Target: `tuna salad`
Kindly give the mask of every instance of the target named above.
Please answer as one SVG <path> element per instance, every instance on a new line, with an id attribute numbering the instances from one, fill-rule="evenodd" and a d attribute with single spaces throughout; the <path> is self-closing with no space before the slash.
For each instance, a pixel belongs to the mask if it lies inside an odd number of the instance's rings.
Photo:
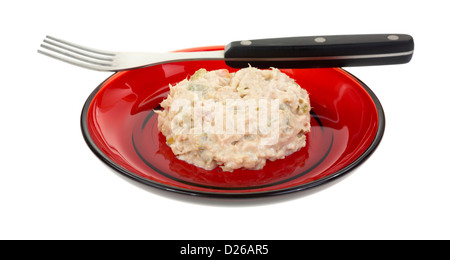
<path id="1" fill-rule="evenodd" d="M 209 71 L 202 69 L 174 86 L 170 86 L 170 94 L 161 103 L 162 110 L 158 111 L 158 129 L 166 138 L 166 142 L 178 159 L 208 170 L 221 167 L 223 171 L 232 171 L 239 168 L 255 170 L 262 169 L 268 160 L 282 159 L 306 146 L 306 135 L 310 130 L 310 101 L 307 91 L 301 88 L 294 80 L 276 68 L 262 70 L 252 67 L 248 67 L 232 73 L 225 69 Z"/>

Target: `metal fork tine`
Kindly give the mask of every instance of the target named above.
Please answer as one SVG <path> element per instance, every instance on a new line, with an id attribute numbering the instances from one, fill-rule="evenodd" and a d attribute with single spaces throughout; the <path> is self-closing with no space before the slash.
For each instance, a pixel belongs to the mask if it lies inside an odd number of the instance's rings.
<path id="1" fill-rule="evenodd" d="M 68 57 L 74 59 L 88 63 L 105 66 L 111 66 L 111 63 L 107 61 L 97 60 L 84 57 L 82 55 L 78 55 L 75 53 L 73 53 L 58 49 L 48 45 L 42 44 L 41 45 L 42 49 L 43 48 L 51 51 Z"/>
<path id="2" fill-rule="evenodd" d="M 113 65 L 101 65 L 79 61 L 72 59 L 67 58 L 67 56 L 61 56 L 54 52 L 49 52 L 43 49 L 39 49 L 38 52 L 42 54 L 70 64 L 78 66 L 85 68 L 101 71 L 115 71 L 111 68 L 112 69 L 108 69 L 108 68 Z"/>
<path id="3" fill-rule="evenodd" d="M 86 51 L 98 54 L 106 55 L 111 56 L 115 56 L 115 53 L 113 52 L 95 49 L 88 47 L 83 46 L 73 43 L 63 40 L 50 36 L 47 35 L 46 38 L 54 41 L 57 42 L 70 46 Z"/>
<path id="4" fill-rule="evenodd" d="M 81 49 L 68 46 L 68 45 L 59 44 L 58 42 L 54 42 L 47 40 L 49 39 L 44 39 L 43 43 L 47 44 L 51 46 L 56 47 L 63 50 L 68 51 L 72 53 L 81 55 L 87 57 L 91 58 L 96 59 L 107 61 L 111 61 L 113 60 L 113 56 L 107 55 L 97 55 L 99 54 L 94 55 Z M 41 47 L 46 48 L 48 48 L 43 44 L 42 43 Z"/>
<path id="5" fill-rule="evenodd" d="M 91 69 L 103 71 L 113 71 L 113 65 L 115 53 L 111 52 L 94 49 L 82 46 L 49 36 L 46 36 L 38 51 L 40 53 L 59 60 L 75 65 Z"/>

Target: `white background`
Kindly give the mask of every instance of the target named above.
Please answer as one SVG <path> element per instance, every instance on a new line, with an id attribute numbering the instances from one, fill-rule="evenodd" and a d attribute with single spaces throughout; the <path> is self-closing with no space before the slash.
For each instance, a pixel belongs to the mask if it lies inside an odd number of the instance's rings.
<path id="1" fill-rule="evenodd" d="M 54 1 L 3 1 L 0 5 L 1 46 L 0 161 L 0 239 L 450 239 L 450 151 L 450 86 L 448 1 L 423 1 L 298 1 L 268 0 L 249 1 L 237 0 L 219 1 Z M 203 199 L 180 195 L 142 186 L 114 172 L 97 158 L 84 142 L 79 125 L 81 109 L 90 92 L 112 73 L 92 71 L 69 65 L 36 53 L 40 43 L 47 34 L 101 49 L 163 52 L 197 46 L 224 45 L 233 40 L 277 37 L 361 33 L 408 33 L 415 38 L 415 53 L 411 62 L 404 65 L 352 68 L 347 69 L 367 84 L 379 98 L 384 108 L 387 122 L 384 138 L 375 153 L 360 167 L 347 176 L 334 183 L 315 190 L 271 198 L 244 200 Z"/>

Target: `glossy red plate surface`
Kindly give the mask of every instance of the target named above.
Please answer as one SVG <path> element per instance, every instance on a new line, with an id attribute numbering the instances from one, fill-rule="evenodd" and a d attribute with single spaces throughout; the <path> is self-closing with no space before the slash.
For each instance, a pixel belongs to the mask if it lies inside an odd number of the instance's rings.
<path id="1" fill-rule="evenodd" d="M 314 187 L 347 173 L 368 158 L 380 142 L 384 131 L 384 115 L 382 107 L 375 95 L 366 85 L 341 68 L 311 69 L 286 69 L 282 70 L 309 92 L 312 106 L 311 131 L 307 136 L 307 146 L 282 160 L 268 161 L 263 170 L 236 170 L 232 173 L 223 171 L 219 168 L 209 171 L 197 167 L 175 158 L 171 150 L 165 143 L 165 138 L 157 129 L 157 116 L 154 111 L 168 94 L 169 83 L 173 85 L 191 75 L 200 68 L 211 70 L 225 68 L 231 71 L 237 71 L 225 65 L 224 61 L 191 61 L 164 64 L 133 70 L 115 73 L 92 92 L 85 104 L 82 112 L 81 123 L 84 138 L 91 149 L 100 159 L 117 171 L 140 182 L 162 189 L 192 195 L 218 197 L 253 197 L 282 194 L 303 190 Z M 204 47 L 187 50 L 189 51 L 216 50 L 224 47 Z"/>

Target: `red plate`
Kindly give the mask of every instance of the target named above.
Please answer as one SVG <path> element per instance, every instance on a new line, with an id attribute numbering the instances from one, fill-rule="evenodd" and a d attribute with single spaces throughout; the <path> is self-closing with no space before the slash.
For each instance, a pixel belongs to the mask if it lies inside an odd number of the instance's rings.
<path id="1" fill-rule="evenodd" d="M 81 120 L 82 132 L 89 147 L 100 159 L 117 171 L 142 183 L 162 189 L 191 195 L 215 197 L 234 197 L 241 198 L 283 194 L 303 190 L 320 185 L 345 174 L 363 162 L 375 150 L 382 138 L 384 130 L 384 114 L 380 102 L 371 90 L 362 82 L 341 68 L 311 69 L 286 69 L 280 70 L 293 78 L 305 89 L 309 92 L 312 106 L 311 131 L 307 136 L 307 146 L 282 160 L 268 161 L 263 170 L 236 170 L 232 173 L 223 171 L 219 168 L 209 171 L 197 167 L 175 158 L 171 150 L 165 143 L 165 138 L 157 129 L 157 116 L 154 111 L 168 94 L 169 83 L 174 85 L 201 68 L 212 70 L 226 68 L 231 71 L 237 71 L 225 65 L 224 61 L 189 61 L 163 64 L 139 69 L 115 73 L 92 92 L 83 108 Z M 223 49 L 223 46 L 190 49 L 184 51 L 206 51 Z"/>

